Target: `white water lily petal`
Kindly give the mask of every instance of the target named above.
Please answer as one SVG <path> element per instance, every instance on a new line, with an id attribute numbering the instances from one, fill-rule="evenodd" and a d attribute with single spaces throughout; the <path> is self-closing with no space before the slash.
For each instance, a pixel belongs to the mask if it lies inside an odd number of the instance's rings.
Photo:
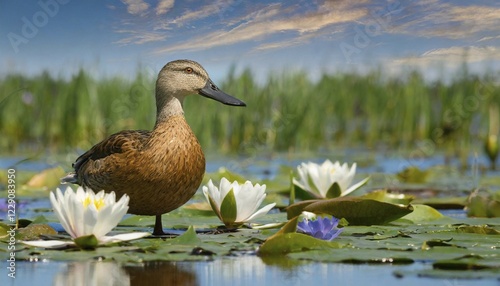
<path id="1" fill-rule="evenodd" d="M 109 243 L 127 241 L 133 240 L 145 237 L 151 235 L 149 232 L 131 232 L 133 233 L 116 234 L 118 235 L 110 236 L 104 236 L 100 242 L 103 243 Z"/>
<path id="2" fill-rule="evenodd" d="M 237 213 L 236 222 L 240 222 L 247 221 L 258 208 L 266 196 L 265 191 L 266 186 L 257 184 L 254 187 L 250 181 L 246 181 L 241 187 L 239 193 L 235 195 L 237 207 Z"/>
<path id="3" fill-rule="evenodd" d="M 277 203 L 272 203 L 263 207 L 259 210 L 246 219 L 246 221 L 250 221 L 258 218 L 261 217 L 269 212 L 276 204 Z"/>
<path id="4" fill-rule="evenodd" d="M 128 209 L 129 197 L 125 194 L 117 202 L 115 192 L 107 193 L 101 191 L 96 194 L 91 189 L 85 190 L 80 186 L 75 193 L 69 186 L 64 193 L 59 189 L 56 190 L 56 194 L 51 193 L 50 198 L 53 208 L 63 227 L 73 239 L 83 236 L 94 235 L 99 242 L 100 240 L 118 224 Z"/>
<path id="5" fill-rule="evenodd" d="M 151 234 L 143 232 L 121 234 L 113 236 L 104 236 L 109 232 L 117 225 L 128 210 L 129 197 L 125 194 L 117 202 L 115 192 L 107 193 L 103 191 L 96 194 L 91 189 L 85 190 L 80 186 L 75 193 L 69 186 L 64 193 L 58 188 L 55 193 L 50 193 L 50 199 L 55 213 L 67 233 L 74 239 L 84 236 L 94 235 L 99 243 L 99 244 L 111 242 L 127 241 L 144 237 Z M 51 241 L 22 241 L 28 245 L 49 248 L 56 248 L 68 245 L 75 245 L 74 241 L 49 240 Z"/>
<path id="6" fill-rule="evenodd" d="M 356 190 L 362 186 L 367 183 L 370 178 L 371 177 L 368 177 L 364 179 L 356 184 L 352 186 L 342 193 L 342 197 L 343 196 L 347 195 Z"/>
<path id="7" fill-rule="evenodd" d="M 221 205 L 226 195 L 232 190 L 236 201 L 236 218 L 234 223 L 239 224 L 246 222 L 259 217 L 265 214 L 276 205 L 274 204 L 268 205 L 257 211 L 266 196 L 265 191 L 267 185 L 260 185 L 258 184 L 254 185 L 249 181 L 244 182 L 246 183 L 240 185 L 237 181 L 230 183 L 226 178 L 222 178 L 218 188 L 209 180 L 208 184 L 202 187 L 203 193 L 207 201 L 215 212 L 219 215 Z M 210 204 L 211 199 L 214 205 Z"/>
<path id="8" fill-rule="evenodd" d="M 317 164 L 310 162 L 306 163 L 302 163 L 297 167 L 299 178 L 293 178 L 293 183 L 299 187 L 309 192 L 315 196 L 321 198 L 326 198 L 329 190 L 335 182 L 337 183 L 341 191 L 340 196 L 345 196 L 352 192 L 367 182 L 368 178 L 352 186 L 351 185 L 355 175 L 357 165 L 354 162 L 350 169 L 347 163 L 341 165 L 337 160 L 334 164 L 330 160 L 326 160 L 321 164 Z"/>
<path id="9" fill-rule="evenodd" d="M 20 241 L 21 243 L 32 246 L 36 247 L 47 248 L 60 248 L 65 246 L 74 245 L 76 244 L 72 241 L 49 240 L 38 240 L 36 241 Z"/>

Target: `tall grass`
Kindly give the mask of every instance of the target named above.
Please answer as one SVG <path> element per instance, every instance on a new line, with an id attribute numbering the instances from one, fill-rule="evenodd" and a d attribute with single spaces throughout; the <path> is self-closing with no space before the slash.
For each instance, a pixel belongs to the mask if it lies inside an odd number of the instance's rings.
<path id="1" fill-rule="evenodd" d="M 481 77 L 469 74 L 465 66 L 462 71 L 449 82 L 426 82 L 420 72 L 410 72 L 398 78 L 386 78 L 379 69 L 364 76 L 352 73 L 336 74 L 324 74 L 317 82 L 312 82 L 306 74 L 301 72 L 270 75 L 265 83 L 258 85 L 251 71 L 246 70 L 238 75 L 231 71 L 224 82 L 219 84 L 222 89 L 246 102 L 247 108 L 230 107 L 196 96 L 188 97 L 185 102 L 186 117 L 205 149 L 223 152 L 253 153 L 267 151 L 277 151 L 330 149 L 339 146 L 365 145 L 370 147 L 382 144 L 392 147 L 412 147 L 421 142 L 427 142 L 436 147 L 453 147 L 457 150 L 467 150 L 469 142 L 486 136 L 488 124 L 488 106 L 500 103 L 500 86 L 493 73 Z M 5 151 L 10 152 L 41 148 L 63 152 L 70 148 L 87 149 L 110 134 L 125 129 L 151 129 L 155 120 L 154 85 L 156 80 L 140 72 L 133 81 L 129 81 L 115 77 L 100 79 L 92 78 L 87 71 L 82 70 L 69 80 L 54 78 L 47 73 L 34 77 L 11 74 L 0 80 L 0 147 Z"/>

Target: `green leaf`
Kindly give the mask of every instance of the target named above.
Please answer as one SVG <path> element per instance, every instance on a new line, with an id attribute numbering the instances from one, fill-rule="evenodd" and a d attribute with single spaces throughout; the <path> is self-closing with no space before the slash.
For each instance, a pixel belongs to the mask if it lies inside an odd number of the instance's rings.
<path id="1" fill-rule="evenodd" d="M 368 199 L 364 199 L 352 197 L 343 197 L 327 200 L 320 200 L 307 205 L 302 210 L 320 214 L 327 214 L 335 216 L 337 218 L 345 218 L 349 223 L 349 225 L 367 225 L 384 224 L 402 217 L 412 212 L 414 208 L 410 205 L 404 206 L 386 203 Z"/>
<path id="2" fill-rule="evenodd" d="M 476 191 L 478 192 L 473 192 L 470 196 L 468 200 L 469 202 L 467 206 L 467 212 L 468 216 L 479 217 L 500 217 L 500 202 L 497 197 L 499 196 L 494 193 L 486 191 Z"/>
<path id="3" fill-rule="evenodd" d="M 230 182 L 236 181 L 241 184 L 243 184 L 246 180 L 242 175 L 229 171 L 227 168 L 223 167 L 221 167 L 216 173 L 215 175 L 220 179 L 221 179 L 224 177 Z"/>
<path id="4" fill-rule="evenodd" d="M 210 195 L 208 196 L 209 200 L 209 201 L 211 208 L 214 212 L 219 218 L 222 222 L 223 220 L 223 218 L 222 218 L 220 210 L 218 208 L 216 203 Z"/>
<path id="5" fill-rule="evenodd" d="M 324 241 L 304 234 L 298 233 L 286 233 L 273 236 L 264 242 L 258 250 L 258 254 L 264 256 L 268 255 L 285 254 L 293 252 L 298 252 L 317 249 L 340 248 L 339 244 L 335 242 Z"/>
<path id="6" fill-rule="evenodd" d="M 222 202 L 220 208 L 220 212 L 221 218 L 224 224 L 229 227 L 233 225 L 236 219 L 237 215 L 237 207 L 233 189 L 231 189 L 225 197 Z"/>
<path id="7" fill-rule="evenodd" d="M 440 212 L 435 209 L 431 207 L 426 205 L 421 205 L 416 204 L 412 205 L 414 210 L 410 213 L 402 218 L 402 219 L 406 219 L 415 222 L 430 221 L 442 218 L 443 216 Z"/>
<path id="8" fill-rule="evenodd" d="M 413 167 L 413 166 L 405 169 L 397 174 L 398 178 L 403 181 L 409 183 L 424 183 L 426 180 L 430 172 L 421 170 L 417 167 Z"/>
<path id="9" fill-rule="evenodd" d="M 395 204 L 404 204 L 406 205 L 410 203 L 414 198 L 414 196 L 405 194 L 396 194 L 390 193 L 385 189 L 381 189 L 379 190 L 375 190 L 366 194 L 361 196 L 360 198 L 367 199 L 371 199 L 383 202 Z"/>
<path id="10" fill-rule="evenodd" d="M 338 183 L 336 182 L 334 182 L 327 192 L 326 194 L 326 198 L 336 198 L 341 196 L 341 189 Z"/>
<path id="11" fill-rule="evenodd" d="M 95 249 L 98 245 L 99 243 L 96 237 L 92 234 L 87 236 L 82 236 L 74 239 L 75 244 L 80 248 L 86 250 L 91 250 Z"/>
<path id="12" fill-rule="evenodd" d="M 195 246 L 201 245 L 201 240 L 199 239 L 193 226 L 189 226 L 185 233 L 169 241 L 170 244 L 192 245 L 197 245 Z"/>
<path id="13" fill-rule="evenodd" d="M 286 208 L 287 214 L 287 219 L 290 219 L 298 216 L 301 214 L 305 207 L 315 202 L 321 201 L 319 200 L 306 200 L 291 205 Z"/>
<path id="14" fill-rule="evenodd" d="M 295 186 L 293 182 L 293 178 L 294 178 L 292 169 L 289 173 L 290 175 L 290 190 L 289 205 L 294 204 L 295 202 Z"/>
<path id="15" fill-rule="evenodd" d="M 472 270 L 495 269 L 500 269 L 500 265 L 493 265 L 483 264 L 481 259 L 469 258 L 470 259 L 452 260 L 441 260 L 433 263 L 433 269 L 452 270 L 456 271 L 459 270 Z"/>
<path id="16" fill-rule="evenodd" d="M 489 226 L 485 225 L 471 225 L 473 226 L 467 225 L 462 225 L 457 228 L 457 232 L 462 233 L 473 233 L 477 234 L 496 235 L 500 235 L 500 231 L 497 230 Z"/>
<path id="17" fill-rule="evenodd" d="M 432 239 L 434 240 L 429 240 L 424 242 L 422 246 L 423 251 L 424 250 L 428 250 L 434 247 L 460 247 L 458 245 L 447 243 L 451 241 L 451 239 L 446 240 L 436 239 Z"/>
<path id="18" fill-rule="evenodd" d="M 311 189 L 309 190 L 304 190 L 310 192 L 312 194 L 316 197 L 321 197 L 320 192 L 317 187 L 314 181 L 309 173 L 307 173 L 307 177 L 308 185 L 309 185 Z"/>
<path id="19" fill-rule="evenodd" d="M 31 224 L 24 228 L 20 228 L 18 231 L 19 239 L 24 240 L 30 240 L 39 239 L 41 234 L 42 235 L 57 235 L 57 230 L 56 232 L 53 228 L 46 224 Z"/>
<path id="20" fill-rule="evenodd" d="M 297 216 L 287 222 L 275 235 L 278 235 L 288 233 L 295 233 L 296 231 L 298 220 L 299 216 Z"/>

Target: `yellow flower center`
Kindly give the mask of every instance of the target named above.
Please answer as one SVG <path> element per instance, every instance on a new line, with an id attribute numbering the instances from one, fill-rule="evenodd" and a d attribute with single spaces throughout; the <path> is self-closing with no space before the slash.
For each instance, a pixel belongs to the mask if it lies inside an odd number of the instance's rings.
<path id="1" fill-rule="evenodd" d="M 103 198 L 95 199 L 94 200 L 91 196 L 87 196 L 83 202 L 84 207 L 88 207 L 91 204 L 93 204 L 97 210 L 98 210 L 105 205 Z"/>

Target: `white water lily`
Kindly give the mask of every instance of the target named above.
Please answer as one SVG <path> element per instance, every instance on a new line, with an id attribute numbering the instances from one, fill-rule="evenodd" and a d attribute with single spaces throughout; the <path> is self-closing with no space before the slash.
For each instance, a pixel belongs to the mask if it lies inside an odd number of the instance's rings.
<path id="1" fill-rule="evenodd" d="M 138 232 L 123 234 L 112 236 L 105 236 L 117 225 L 128 210 L 129 197 L 125 194 L 117 202 L 115 192 L 107 193 L 101 191 L 96 194 L 90 189 L 84 190 L 81 186 L 74 192 L 72 188 L 68 187 L 64 193 L 58 188 L 55 195 L 52 191 L 50 194 L 50 200 L 55 213 L 64 229 L 71 237 L 73 241 L 48 240 L 32 241 L 23 241 L 23 243 L 34 246 L 48 248 L 65 246 L 78 244 L 78 239 L 93 236 L 95 236 L 94 243 L 100 244 L 132 240 L 144 237 L 151 234 L 144 232 Z M 84 240 L 84 245 L 78 245 L 85 247 L 93 247 L 92 242 L 88 246 L 89 240 Z"/>
<path id="2" fill-rule="evenodd" d="M 351 186 L 356 170 L 356 163 L 353 164 L 351 168 L 349 168 L 347 162 L 342 165 L 337 161 L 333 164 L 330 160 L 326 160 L 322 165 L 310 162 L 306 163 L 302 163 L 297 168 L 299 175 L 299 180 L 293 179 L 294 184 L 307 191 L 319 198 L 330 198 L 348 195 L 366 183 L 369 179 L 369 177 Z"/>
<path id="3" fill-rule="evenodd" d="M 249 221 L 253 220 L 264 215 L 276 205 L 276 203 L 269 204 L 257 210 L 266 196 L 265 191 L 266 185 L 253 184 L 249 181 L 247 181 L 243 184 L 239 184 L 236 180 L 231 184 L 226 178 L 222 178 L 219 187 L 215 186 L 210 179 L 207 185 L 202 187 L 205 196 L 212 209 L 226 226 L 231 227 L 237 226 Z"/>

